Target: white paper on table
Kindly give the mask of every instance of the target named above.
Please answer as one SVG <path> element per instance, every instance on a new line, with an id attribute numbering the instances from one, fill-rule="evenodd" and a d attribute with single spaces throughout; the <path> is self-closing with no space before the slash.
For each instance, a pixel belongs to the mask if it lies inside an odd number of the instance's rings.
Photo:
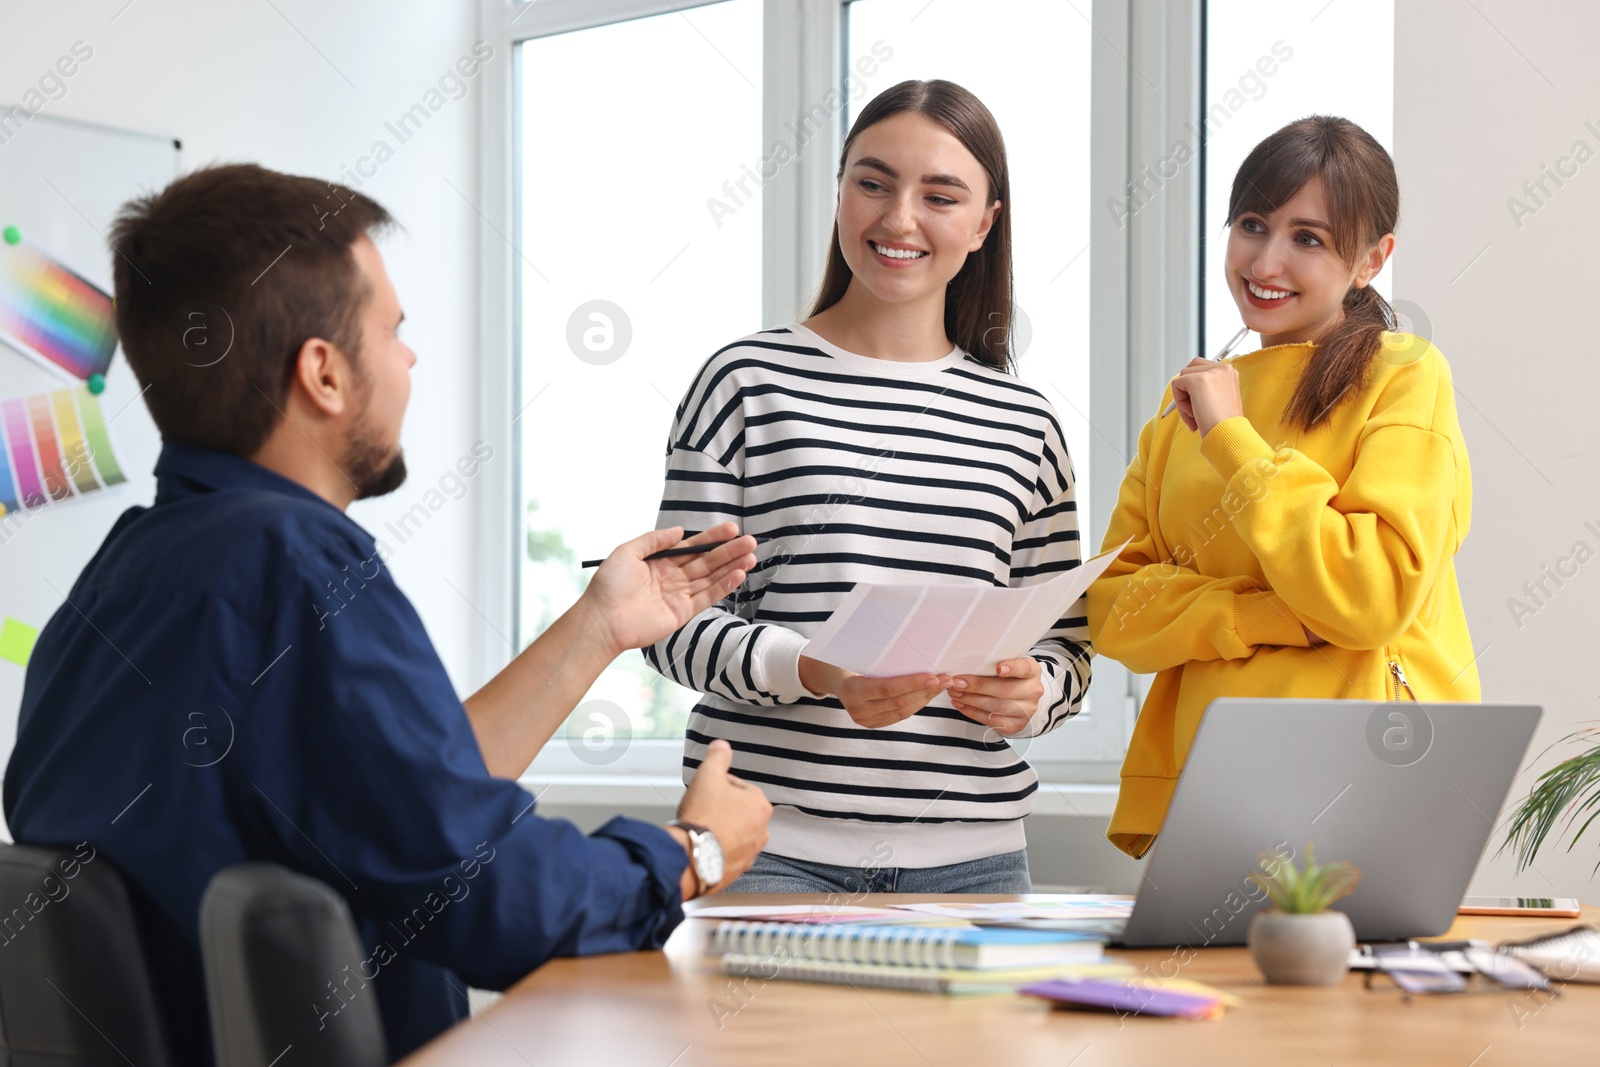
<path id="1" fill-rule="evenodd" d="M 685 913 L 690 917 L 695 918 L 806 922 L 814 921 L 897 921 L 906 918 L 900 913 L 890 909 L 848 905 L 800 904 L 796 905 L 720 905 L 698 908 Z"/>
<path id="2" fill-rule="evenodd" d="M 1018 588 L 969 585 L 856 584 L 805 647 L 802 654 L 870 677 L 890 677 L 927 672 L 991 675 L 999 662 L 1026 654 L 1125 549 L 1125 543 L 1049 581 Z"/>
<path id="3" fill-rule="evenodd" d="M 978 922 L 1041 920 L 1048 921 L 1077 920 L 1126 919 L 1131 915 L 1134 898 L 1124 895 L 1081 894 L 1042 896 L 1028 901 L 974 902 L 954 901 L 895 904 L 889 907 L 918 914 Z"/>

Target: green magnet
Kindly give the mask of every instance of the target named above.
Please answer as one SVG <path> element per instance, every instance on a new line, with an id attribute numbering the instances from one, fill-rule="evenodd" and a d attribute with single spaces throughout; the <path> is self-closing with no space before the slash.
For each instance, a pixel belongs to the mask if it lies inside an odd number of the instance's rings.
<path id="1" fill-rule="evenodd" d="M 19 229 L 15 226 L 8 226 L 4 228 L 3 235 L 5 242 L 9 245 L 16 245 L 20 243 L 21 237 Z"/>
<path id="2" fill-rule="evenodd" d="M 98 373 L 94 373 L 89 376 L 87 380 L 87 386 L 90 392 L 97 395 L 103 393 L 105 386 L 105 381 L 104 376 Z"/>

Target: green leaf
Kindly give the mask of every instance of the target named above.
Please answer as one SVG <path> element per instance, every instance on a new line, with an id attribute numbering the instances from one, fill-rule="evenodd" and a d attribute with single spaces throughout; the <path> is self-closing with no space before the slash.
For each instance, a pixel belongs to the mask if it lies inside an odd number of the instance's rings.
<path id="1" fill-rule="evenodd" d="M 1324 911 L 1334 902 L 1353 892 L 1361 877 L 1360 871 L 1346 861 L 1336 861 L 1326 864 L 1316 863 L 1312 842 L 1307 842 L 1304 867 L 1297 867 L 1291 860 L 1275 852 L 1263 852 L 1258 855 L 1261 870 L 1248 872 L 1247 878 L 1263 889 L 1278 910 L 1293 914 L 1311 914 Z"/>
<path id="2" fill-rule="evenodd" d="M 1585 752 L 1558 763 L 1540 775 L 1533 787 L 1512 813 L 1499 853 L 1511 849 L 1516 853 L 1518 872 L 1531 866 L 1561 817 L 1568 815 L 1562 832 L 1571 832 L 1575 822 L 1582 813 L 1600 805 L 1600 745 L 1593 745 Z M 1572 834 L 1568 846 L 1569 852 L 1585 834 L 1596 816 L 1590 815 Z M 1592 727 L 1563 737 L 1566 742 L 1596 737 L 1600 732 Z"/>

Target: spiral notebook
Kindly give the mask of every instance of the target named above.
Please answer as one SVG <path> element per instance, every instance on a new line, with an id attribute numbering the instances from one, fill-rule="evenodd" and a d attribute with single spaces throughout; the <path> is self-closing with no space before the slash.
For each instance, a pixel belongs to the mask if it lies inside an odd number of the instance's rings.
<path id="1" fill-rule="evenodd" d="M 789 923 L 725 921 L 719 924 L 708 941 L 709 954 L 735 954 L 760 959 L 962 970 L 1039 967 L 1096 963 L 1103 959 L 1103 937 L 1074 931 L 1036 931 L 1027 929 L 855 924 L 828 926 Z"/>
<path id="2" fill-rule="evenodd" d="M 1505 942 L 1499 945 L 1499 950 L 1517 957 L 1536 967 L 1549 978 L 1564 981 L 1600 983 L 1600 928 L 1590 925 L 1578 925 L 1560 933 L 1514 942 Z"/>

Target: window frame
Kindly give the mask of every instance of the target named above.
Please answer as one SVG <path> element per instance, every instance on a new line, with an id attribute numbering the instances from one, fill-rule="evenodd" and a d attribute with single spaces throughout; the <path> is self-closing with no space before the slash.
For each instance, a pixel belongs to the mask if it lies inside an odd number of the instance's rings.
<path id="1" fill-rule="evenodd" d="M 1203 164 L 1198 155 L 1146 205 L 1119 224 L 1111 205 L 1127 197 L 1133 175 L 1168 153 L 1202 111 L 1204 0 L 1150 6 L 1126 0 L 1095 0 L 1092 13 L 1091 236 L 1090 396 L 1094 441 L 1086 474 L 1093 490 L 1084 543 L 1086 554 L 1097 550 L 1151 401 L 1199 343 L 1200 197 Z M 480 0 L 481 35 L 504 61 L 486 66 L 480 105 L 479 231 L 481 286 L 478 409 L 483 438 L 513 462 L 494 465 L 488 491 L 477 494 L 478 552 L 473 577 L 475 672 L 479 680 L 494 676 L 524 639 L 517 631 L 522 560 L 521 445 L 517 419 L 522 387 L 521 256 L 511 236 L 521 234 L 520 44 L 527 40 L 710 5 L 721 0 Z M 832 219 L 835 165 L 844 133 L 842 111 L 829 130 L 763 188 L 762 314 L 767 323 L 790 321 L 800 313 L 822 271 Z M 844 92 L 847 0 L 763 0 L 763 144 L 777 139 L 784 125 L 831 91 Z M 1044 781 L 1065 784 L 1114 782 L 1149 680 L 1103 658 L 1095 659 L 1091 708 L 1030 746 L 1029 758 Z M 679 741 L 636 741 L 617 761 L 599 769 L 581 762 L 562 745 L 548 745 L 529 773 L 539 778 L 676 780 L 681 772 Z"/>

